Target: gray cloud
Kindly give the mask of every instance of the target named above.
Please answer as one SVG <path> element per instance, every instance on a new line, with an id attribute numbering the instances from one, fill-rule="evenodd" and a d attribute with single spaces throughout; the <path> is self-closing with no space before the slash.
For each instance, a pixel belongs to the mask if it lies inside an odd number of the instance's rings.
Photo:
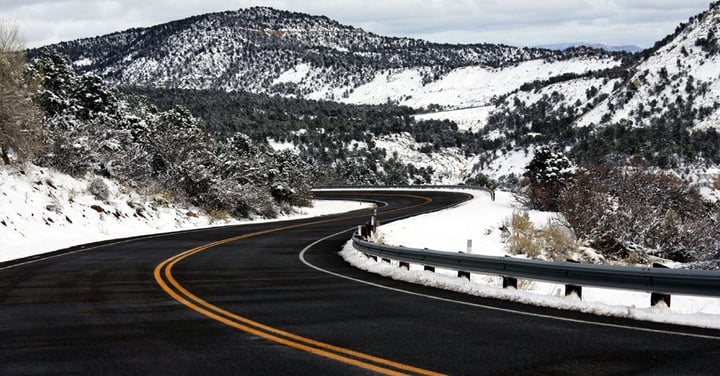
<path id="1" fill-rule="evenodd" d="M 1 0 L 0 20 L 16 22 L 25 36 L 28 46 L 34 47 L 60 41 L 105 34 L 130 28 L 150 26 L 203 13 L 237 9 L 260 5 L 318 15 L 325 15 L 342 23 L 352 25 L 382 35 L 415 37 L 437 42 L 458 43 L 501 43 L 520 46 L 579 41 L 638 45 L 647 47 L 672 32 L 678 24 L 708 8 L 709 0 L 575 0 L 411 0 L 376 1 L 338 0 L 195 0 L 179 2 L 175 0 Z"/>

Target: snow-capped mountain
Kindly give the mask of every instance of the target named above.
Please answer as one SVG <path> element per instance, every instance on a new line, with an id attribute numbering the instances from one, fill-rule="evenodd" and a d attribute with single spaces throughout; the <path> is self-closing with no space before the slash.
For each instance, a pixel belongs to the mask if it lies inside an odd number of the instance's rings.
<path id="1" fill-rule="evenodd" d="M 577 73 L 618 65 L 624 55 L 588 48 L 577 48 L 559 51 L 488 44 L 464 45 L 437 44 L 415 39 L 383 37 L 321 17 L 260 7 L 242 10 L 207 14 L 148 28 L 128 30 L 104 36 L 61 43 L 50 47 L 68 56 L 80 73 L 93 72 L 114 84 L 122 86 L 149 86 L 171 88 L 243 90 L 259 93 L 280 93 L 315 99 L 341 100 L 353 103 L 382 103 L 389 99 L 415 106 L 437 103 L 454 107 L 472 105 L 487 101 L 490 97 L 516 88 L 525 82 L 570 72 Z"/>

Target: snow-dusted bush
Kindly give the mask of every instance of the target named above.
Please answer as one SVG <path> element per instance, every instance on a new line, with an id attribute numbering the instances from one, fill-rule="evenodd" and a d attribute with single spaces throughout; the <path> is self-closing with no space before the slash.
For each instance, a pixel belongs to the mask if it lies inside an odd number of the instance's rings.
<path id="1" fill-rule="evenodd" d="M 542 251 L 542 245 L 537 236 L 537 231 L 533 222 L 531 221 L 527 212 L 514 213 L 509 219 L 504 222 L 503 227 L 506 231 L 505 233 L 507 246 L 510 253 L 515 254 L 524 254 L 531 258 L 536 258 L 540 256 Z"/>
<path id="2" fill-rule="evenodd" d="M 536 258 L 554 260 L 565 260 L 572 257 L 574 253 L 578 250 L 578 245 L 574 237 L 568 229 L 553 223 L 549 223 L 541 228 L 539 228 L 531 221 L 528 212 L 516 212 L 509 218 L 504 221 L 503 225 L 505 241 L 509 252 L 513 254 L 524 254 L 531 258 Z"/>
<path id="3" fill-rule="evenodd" d="M 549 224 L 543 231 L 541 236 L 543 241 L 544 247 L 549 259 L 554 260 L 565 260 L 573 257 L 578 250 L 578 245 L 572 233 L 567 228 L 557 225 Z"/>
<path id="4" fill-rule="evenodd" d="M 551 211 L 556 211 L 558 206 L 557 200 L 559 191 L 562 187 L 575 173 L 575 166 L 565 155 L 551 146 L 541 146 L 536 149 L 533 158 L 527 166 L 525 175 L 529 178 L 530 184 L 527 191 L 529 202 L 532 208 Z"/>
<path id="5" fill-rule="evenodd" d="M 94 178 L 90 183 L 88 187 L 88 192 L 95 196 L 95 198 L 102 201 L 106 201 L 110 196 L 110 189 L 102 178 Z"/>

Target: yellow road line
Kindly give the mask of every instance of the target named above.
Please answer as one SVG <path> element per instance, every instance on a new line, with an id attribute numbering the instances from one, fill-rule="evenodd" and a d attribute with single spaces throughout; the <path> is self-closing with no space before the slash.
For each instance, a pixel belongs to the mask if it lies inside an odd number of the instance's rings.
<path id="1" fill-rule="evenodd" d="M 358 215 L 334 219 L 317 221 L 306 223 L 268 229 L 234 237 L 210 243 L 185 251 L 166 260 L 155 267 L 154 274 L 155 280 L 163 290 L 176 300 L 193 310 L 213 319 L 235 328 L 284 345 L 348 364 L 383 374 L 390 375 L 400 375 L 404 373 L 397 370 L 423 375 L 441 375 L 439 373 L 377 357 L 304 337 L 271 327 L 225 310 L 206 301 L 193 294 L 181 285 L 172 274 L 172 268 L 179 262 L 195 254 L 214 247 L 240 240 L 276 232 L 319 224 L 334 222 L 342 220 L 364 217 L 364 215 Z M 408 209 L 427 204 L 433 202 L 431 198 L 423 196 L 396 194 L 379 194 L 383 196 L 401 196 L 422 199 L 422 203 L 407 207 L 390 210 L 385 213 Z M 339 354 L 344 354 L 355 358 L 351 358 Z M 395 368 L 385 368 L 379 365 Z M 358 359 L 375 363 L 369 363 Z"/>

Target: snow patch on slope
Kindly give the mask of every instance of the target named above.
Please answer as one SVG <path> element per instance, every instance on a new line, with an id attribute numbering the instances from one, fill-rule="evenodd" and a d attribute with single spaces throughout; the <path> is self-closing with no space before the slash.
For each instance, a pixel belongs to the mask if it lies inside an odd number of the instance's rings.
<path id="1" fill-rule="evenodd" d="M 298 83 L 304 80 L 308 75 L 311 69 L 310 65 L 303 63 L 304 64 L 299 64 L 295 67 L 284 72 L 277 78 L 271 84 L 276 85 L 282 83 Z"/>
<path id="2" fill-rule="evenodd" d="M 417 121 L 430 120 L 447 120 L 455 122 L 458 126 L 458 129 L 462 131 L 467 131 L 475 133 L 484 128 L 491 113 L 496 108 L 493 106 L 482 106 L 455 110 L 414 115 L 414 117 Z"/>
<path id="3" fill-rule="evenodd" d="M 480 66 L 463 67 L 455 69 L 438 80 L 424 85 L 420 68 L 404 69 L 380 72 L 374 80 L 355 89 L 343 102 L 358 104 L 381 104 L 389 100 L 396 101 L 400 104 L 416 108 L 426 107 L 432 104 L 437 104 L 452 109 L 486 106 L 493 97 L 509 93 L 518 88 L 524 83 L 545 79 L 566 73 L 581 73 L 618 66 L 619 62 L 613 59 L 580 58 L 563 61 L 548 62 L 543 60 L 526 61 L 513 66 L 498 69 Z"/>
<path id="4" fill-rule="evenodd" d="M 420 152 L 418 149 L 421 145 L 416 142 L 410 134 L 404 132 L 403 134 L 388 135 L 375 139 L 376 148 L 381 148 L 387 150 L 387 157 L 391 157 L 395 153 L 397 153 L 398 158 L 405 163 L 411 163 L 416 167 L 432 167 L 434 171 L 432 178 L 434 184 L 456 184 L 464 181 L 470 166 L 470 161 L 464 157 L 461 151 L 456 148 L 446 148 L 439 152 L 434 152 L 430 154 Z"/>
<path id="5" fill-rule="evenodd" d="M 530 162 L 534 156 L 534 149 L 515 149 L 510 151 L 505 152 L 498 150 L 494 152 L 494 158 L 488 163 L 482 165 L 480 170 L 489 177 L 496 180 L 502 180 L 503 177 L 513 176 L 519 178 L 525 173 L 526 167 Z"/>

